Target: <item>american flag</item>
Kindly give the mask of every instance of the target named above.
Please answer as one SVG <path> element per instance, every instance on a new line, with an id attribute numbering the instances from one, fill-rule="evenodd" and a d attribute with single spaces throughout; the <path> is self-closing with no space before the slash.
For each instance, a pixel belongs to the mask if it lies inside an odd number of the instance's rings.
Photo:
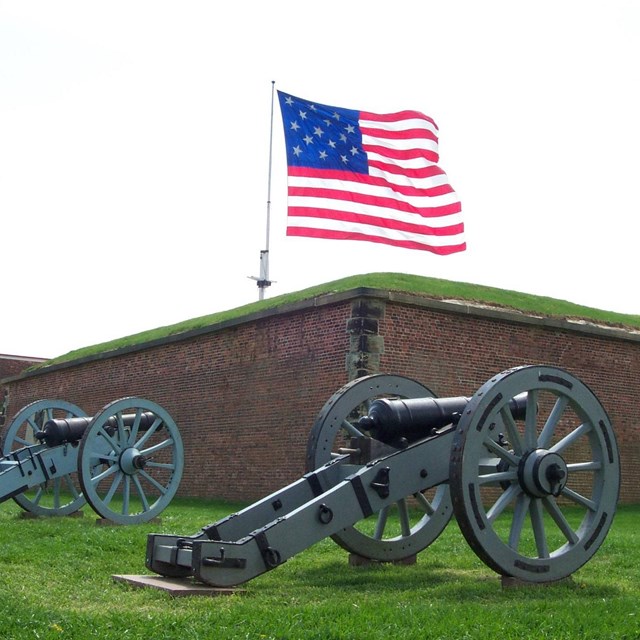
<path id="1" fill-rule="evenodd" d="M 377 114 L 315 103 L 278 91 L 284 127 L 288 169 L 288 216 L 287 235 L 334 239 L 361 240 L 427 251 L 442 255 L 466 250 L 460 201 L 443 170 L 438 167 L 438 128 L 432 119 L 416 110 L 387 114 Z"/>

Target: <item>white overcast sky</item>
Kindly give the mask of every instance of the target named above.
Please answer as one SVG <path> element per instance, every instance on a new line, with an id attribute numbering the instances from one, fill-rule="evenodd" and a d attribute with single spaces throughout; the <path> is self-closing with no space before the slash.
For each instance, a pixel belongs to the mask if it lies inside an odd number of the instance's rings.
<path id="1" fill-rule="evenodd" d="M 487 0 L 305 1 L 0 0 L 0 353 L 52 357 L 85 346 L 256 301 L 260 250 L 265 248 L 268 190 L 271 183 L 270 275 L 274 282 L 269 297 L 362 272 L 405 272 L 544 295 L 622 313 L 639 313 L 637 220 L 640 213 L 640 3 L 633 0 Z M 440 163 L 462 201 L 468 251 L 447 257 L 366 243 L 286 237 L 286 165 L 279 105 L 274 106 L 272 175 L 269 183 L 269 143 L 272 79 L 278 89 L 316 102 L 382 113 L 406 109 L 421 110 L 435 119 L 440 129 Z"/>

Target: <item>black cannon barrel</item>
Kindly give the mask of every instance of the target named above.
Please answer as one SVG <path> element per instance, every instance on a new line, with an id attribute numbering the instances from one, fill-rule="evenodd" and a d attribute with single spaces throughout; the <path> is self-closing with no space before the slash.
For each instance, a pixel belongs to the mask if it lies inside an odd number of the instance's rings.
<path id="1" fill-rule="evenodd" d="M 43 429 L 35 434 L 36 438 L 50 447 L 57 446 L 64 443 L 74 443 L 79 441 L 93 418 L 89 416 L 87 417 L 74 417 L 63 419 L 58 418 L 49 420 L 44 424 Z M 151 427 L 156 418 L 155 414 L 151 412 L 143 412 L 140 416 L 140 430 L 145 430 Z M 124 426 L 128 427 L 132 426 L 136 418 L 136 414 L 124 414 L 122 418 Z M 116 429 L 118 424 L 116 416 L 112 416 L 105 423 L 107 428 Z"/>
<path id="2" fill-rule="evenodd" d="M 458 397 L 440 398 L 426 397 L 407 399 L 379 399 L 372 402 L 367 415 L 360 419 L 359 425 L 376 439 L 389 444 L 397 443 L 401 438 L 413 442 L 429 435 L 432 431 L 457 422 L 471 399 L 467 397 Z M 514 419 L 524 418 L 526 410 L 527 394 L 523 393 L 513 398 L 509 405 Z"/>

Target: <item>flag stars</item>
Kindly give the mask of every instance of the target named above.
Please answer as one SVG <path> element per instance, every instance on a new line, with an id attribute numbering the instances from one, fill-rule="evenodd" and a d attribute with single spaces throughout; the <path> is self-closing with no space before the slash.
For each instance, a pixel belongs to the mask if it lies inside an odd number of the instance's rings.
<path id="1" fill-rule="evenodd" d="M 344 154 L 340 156 L 340 158 L 344 165 L 348 163 L 348 157 Z"/>
<path id="2" fill-rule="evenodd" d="M 347 141 L 347 138 L 345 134 L 340 134 L 339 138 L 342 143 L 343 141 L 343 143 Z"/>
<path id="3" fill-rule="evenodd" d="M 358 148 L 354 146 L 353 146 L 350 151 L 351 155 L 354 156 L 358 154 L 359 152 Z"/>
<path id="4" fill-rule="evenodd" d="M 322 160 L 326 160 L 328 156 L 327 152 L 323 150 L 319 154 L 319 158 Z"/>
<path id="5" fill-rule="evenodd" d="M 302 154 L 302 150 L 297 144 L 294 148 L 293 146 L 293 152 L 296 157 L 298 157 Z"/>
<path id="6" fill-rule="evenodd" d="M 355 127 L 352 125 L 347 125 L 346 128 L 347 133 L 350 134 L 355 134 Z"/>
<path id="7" fill-rule="evenodd" d="M 319 138 L 321 138 L 324 133 L 324 132 L 321 127 L 315 127 L 314 130 L 314 134 Z"/>
<path id="8" fill-rule="evenodd" d="M 332 140 L 329 140 L 328 143 L 329 147 L 331 147 L 333 149 L 337 148 L 336 147 L 336 142 Z"/>
<path id="9" fill-rule="evenodd" d="M 296 122 L 298 121 L 293 121 L 290 126 L 291 130 L 296 131 L 300 128 L 300 125 Z"/>
<path id="10" fill-rule="evenodd" d="M 308 145 L 313 144 L 313 137 L 307 134 L 303 139 L 304 142 Z"/>
<path id="11" fill-rule="evenodd" d="M 307 113 L 304 111 L 300 110 L 299 113 L 300 118 L 303 120 L 305 120 L 307 117 Z"/>

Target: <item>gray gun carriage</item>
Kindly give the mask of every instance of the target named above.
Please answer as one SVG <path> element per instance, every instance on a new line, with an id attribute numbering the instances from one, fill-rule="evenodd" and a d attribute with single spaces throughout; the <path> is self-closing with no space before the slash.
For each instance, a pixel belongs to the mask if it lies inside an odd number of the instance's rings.
<path id="1" fill-rule="evenodd" d="M 150 400 L 129 396 L 109 403 L 94 416 L 87 416 L 77 405 L 61 400 L 38 400 L 21 409 L 6 427 L 3 435 L 0 462 L 0 502 L 12 498 L 27 512 L 37 516 L 64 516 L 76 513 L 87 503 L 103 518 L 118 524 L 135 524 L 150 521 L 166 508 L 178 489 L 183 469 L 183 445 L 177 426 L 166 410 Z"/>
<path id="2" fill-rule="evenodd" d="M 295 555 L 328 536 L 353 555 L 373 561 L 409 561 L 436 540 L 454 515 L 463 535 L 477 556 L 498 574 L 534 584 L 565 579 L 587 562 L 601 546 L 614 519 L 620 483 L 620 464 L 616 440 L 609 417 L 591 389 L 569 372 L 552 366 L 524 366 L 507 370 L 491 378 L 471 397 L 438 398 L 422 384 L 401 376 L 380 374 L 364 377 L 347 384 L 329 399 L 315 421 L 307 443 L 306 472 L 300 479 L 238 512 L 206 526 L 192 536 L 151 534 L 147 540 L 146 567 L 170 579 L 184 578 L 220 588 L 241 584 L 281 565 Z"/>

